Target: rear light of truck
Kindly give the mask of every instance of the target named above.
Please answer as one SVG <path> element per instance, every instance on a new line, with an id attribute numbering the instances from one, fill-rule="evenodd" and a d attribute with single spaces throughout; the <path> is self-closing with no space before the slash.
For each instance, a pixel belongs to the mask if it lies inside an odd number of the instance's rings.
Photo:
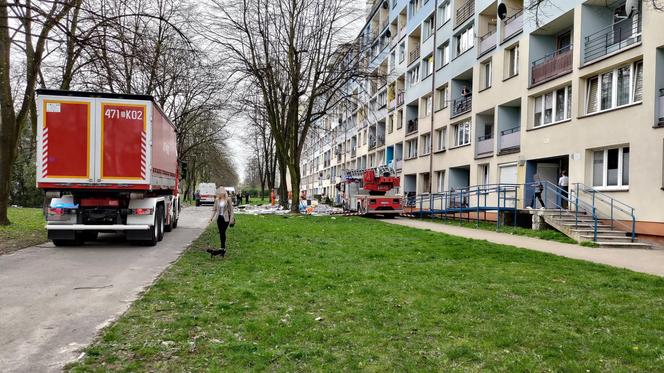
<path id="1" fill-rule="evenodd" d="M 151 208 L 135 208 L 137 209 L 133 209 L 129 210 L 129 213 L 135 215 L 152 215 L 153 211 L 153 209 Z"/>
<path id="2" fill-rule="evenodd" d="M 51 215 L 64 215 L 65 213 L 65 209 L 61 208 L 48 208 L 48 214 Z"/>

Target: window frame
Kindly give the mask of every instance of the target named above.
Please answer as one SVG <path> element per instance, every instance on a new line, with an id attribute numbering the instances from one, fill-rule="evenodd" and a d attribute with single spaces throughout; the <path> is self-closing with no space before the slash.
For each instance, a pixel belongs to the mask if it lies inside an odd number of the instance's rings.
<path id="1" fill-rule="evenodd" d="M 469 119 L 465 121 L 453 124 L 454 136 L 454 142 L 453 148 L 464 146 L 471 144 L 471 123 Z"/>
<path id="2" fill-rule="evenodd" d="M 479 90 L 484 90 L 488 89 L 492 87 L 493 73 L 492 59 L 491 58 L 481 63 L 480 64 L 480 79 L 482 86 Z"/>
<path id="3" fill-rule="evenodd" d="M 572 93 L 571 89 L 572 85 L 570 84 L 551 90 L 542 93 L 536 96 L 533 96 L 534 107 L 533 114 L 533 128 L 540 128 L 560 123 L 571 120 L 571 105 L 572 101 L 570 97 Z M 558 97 L 557 92 L 564 89 L 563 104 L 563 119 L 559 120 L 556 120 L 556 114 L 558 107 Z M 547 123 L 544 123 L 546 108 L 546 96 L 551 94 L 551 122 Z M 542 101 L 540 106 L 541 111 L 538 112 L 538 100 Z M 537 114 L 541 112 L 539 124 L 537 122 Z"/>
<path id="4" fill-rule="evenodd" d="M 586 96 L 584 101 L 585 107 L 585 114 L 588 115 L 600 113 L 643 102 L 643 60 L 640 60 L 617 66 L 612 69 L 590 77 L 586 79 Z M 629 98 L 627 103 L 618 105 L 618 81 L 619 71 L 629 65 Z M 603 88 L 603 77 L 611 73 L 610 98 L 610 105 L 606 108 L 602 108 Z M 597 86 L 594 111 L 591 111 L 590 102 L 591 104 L 591 85 L 593 81 L 596 81 Z M 636 84 L 639 76 L 641 80 L 641 95 L 640 100 L 635 101 L 636 91 Z M 640 74 L 637 76 L 639 65 L 640 67 Z"/>
<path id="5" fill-rule="evenodd" d="M 629 145 L 623 145 L 625 146 L 602 148 L 604 149 L 595 149 L 591 150 L 591 155 L 590 159 L 591 165 L 591 184 L 596 190 L 611 191 L 622 191 L 629 190 L 629 164 L 631 160 L 628 162 L 627 171 L 627 184 L 623 184 L 624 160 L 624 150 L 627 149 L 631 159 L 631 150 Z M 607 185 L 608 177 L 608 151 L 617 149 L 618 151 L 617 185 Z M 594 165 L 595 163 L 595 154 L 598 152 L 602 152 L 602 185 L 595 185 Z"/>

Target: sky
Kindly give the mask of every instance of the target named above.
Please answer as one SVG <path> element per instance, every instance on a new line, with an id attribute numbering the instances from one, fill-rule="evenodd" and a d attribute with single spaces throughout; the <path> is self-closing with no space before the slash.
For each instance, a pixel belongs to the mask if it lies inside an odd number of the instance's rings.
<path id="1" fill-rule="evenodd" d="M 231 157 L 235 163 L 237 172 L 240 179 L 240 183 L 244 182 L 244 178 L 247 167 L 247 161 L 251 158 L 252 152 L 250 148 L 246 143 L 244 137 L 244 133 L 246 133 L 248 124 L 244 119 L 239 119 L 230 126 L 229 131 L 230 138 L 228 144 L 232 153 Z M 364 24 L 364 17 L 358 17 L 358 20 L 351 26 L 357 30 L 352 33 L 354 34 L 358 34 L 363 26 Z M 365 10 L 366 0 L 354 0 L 357 4 L 358 11 L 363 15 Z"/>

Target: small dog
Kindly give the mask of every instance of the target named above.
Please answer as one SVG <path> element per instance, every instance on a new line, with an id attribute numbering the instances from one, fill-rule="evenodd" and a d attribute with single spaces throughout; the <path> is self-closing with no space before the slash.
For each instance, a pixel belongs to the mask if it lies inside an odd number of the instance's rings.
<path id="1" fill-rule="evenodd" d="M 215 256 L 221 256 L 223 259 L 225 256 L 226 251 L 225 249 L 221 249 L 217 250 L 209 248 L 209 249 L 205 250 L 212 255 L 209 257 L 213 258 Z"/>

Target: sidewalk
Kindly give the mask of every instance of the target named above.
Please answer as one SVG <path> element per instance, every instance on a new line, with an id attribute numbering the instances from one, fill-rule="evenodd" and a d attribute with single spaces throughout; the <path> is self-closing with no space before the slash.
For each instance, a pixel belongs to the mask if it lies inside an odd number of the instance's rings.
<path id="1" fill-rule="evenodd" d="M 426 229 L 437 232 L 474 239 L 486 240 L 494 243 L 515 246 L 536 251 L 544 252 L 575 259 L 588 261 L 660 276 L 664 276 L 664 250 L 634 249 L 620 249 L 590 248 L 572 244 L 568 244 L 528 237 L 476 229 L 467 228 L 451 225 L 412 219 L 397 218 L 392 220 L 386 219 L 382 222 L 420 229 Z"/>

